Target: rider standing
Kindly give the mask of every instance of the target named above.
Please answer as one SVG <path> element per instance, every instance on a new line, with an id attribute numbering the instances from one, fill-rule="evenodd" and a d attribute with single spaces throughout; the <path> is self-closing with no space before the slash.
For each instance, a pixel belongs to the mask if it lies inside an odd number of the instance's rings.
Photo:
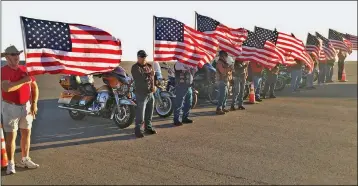
<path id="1" fill-rule="evenodd" d="M 184 123 L 193 123 L 193 121 L 187 117 L 189 117 L 189 114 L 192 103 L 192 96 L 193 92 L 191 87 L 193 82 L 193 77 L 198 68 L 194 67 L 193 67 L 180 62 L 176 62 L 174 66 L 175 76 L 175 84 L 176 86 L 175 91 L 176 99 L 175 97 L 174 112 L 174 125 L 179 126 L 183 124 Z M 182 118 L 182 120 L 179 119 L 180 111 L 183 111 Z"/>
<path id="2" fill-rule="evenodd" d="M 216 77 L 217 83 L 219 87 L 218 103 L 217 105 L 216 114 L 221 115 L 226 114 L 224 113 L 229 112 L 229 110 L 225 109 L 228 95 L 228 86 L 230 78 L 232 74 L 232 67 L 227 63 L 228 57 L 229 57 L 227 52 L 226 52 L 222 50 L 219 53 L 219 59 L 217 60 L 216 69 Z"/>
<path id="3" fill-rule="evenodd" d="M 132 66 L 131 72 L 135 83 L 137 107 L 136 106 L 135 129 L 135 133 L 136 137 L 140 138 L 144 136 L 141 130 L 141 127 L 144 120 L 145 128 L 145 134 L 157 134 L 156 130 L 153 129 L 152 124 L 152 120 L 154 105 L 154 97 L 153 93 L 155 92 L 154 77 L 155 74 L 153 70 L 152 65 L 148 64 L 145 59 L 148 56 L 144 50 L 140 50 L 137 54 L 137 63 Z"/>
<path id="4" fill-rule="evenodd" d="M 233 97 L 232 101 L 231 108 L 232 111 L 236 110 L 235 107 L 236 102 L 238 105 L 238 109 L 241 110 L 245 110 L 245 108 L 243 105 L 243 96 L 245 89 L 245 85 L 246 81 L 247 73 L 248 62 L 241 61 L 237 59 L 236 59 L 234 64 L 233 81 L 234 79 Z"/>

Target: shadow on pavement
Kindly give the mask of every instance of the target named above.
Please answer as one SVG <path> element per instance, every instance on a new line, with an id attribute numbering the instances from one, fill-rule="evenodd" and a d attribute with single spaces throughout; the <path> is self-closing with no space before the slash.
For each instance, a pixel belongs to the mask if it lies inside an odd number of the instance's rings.
<path id="1" fill-rule="evenodd" d="M 277 97 L 287 97 L 308 98 L 357 98 L 357 84 L 348 84 L 348 82 L 344 83 L 337 83 L 331 84 L 333 83 L 323 85 L 321 86 L 315 85 L 316 89 L 310 90 L 308 90 L 305 88 L 300 89 L 300 92 L 296 93 L 292 93 L 289 86 L 285 87 L 285 89 L 281 91 L 277 91 L 276 93 Z"/>
<path id="2" fill-rule="evenodd" d="M 82 121 L 75 121 L 71 119 L 67 111 L 57 107 L 57 99 L 50 99 L 48 100 L 41 100 L 38 105 L 39 109 L 39 114 L 33 124 L 32 137 L 32 145 L 31 150 L 35 150 L 85 144 L 108 141 L 121 140 L 128 140 L 135 139 L 133 125 L 126 129 L 119 129 L 112 120 L 101 118 L 86 116 Z M 306 90 L 304 89 L 299 93 L 292 94 L 287 86 L 283 91 L 276 92 L 277 98 L 275 99 L 280 99 L 280 97 L 309 98 L 357 98 L 357 84 L 352 84 L 344 83 L 340 84 L 327 84 L 323 86 L 316 86 L 317 89 L 313 90 Z M 213 116 L 215 115 L 215 105 L 205 100 L 200 100 L 196 108 L 192 112 L 190 117 Z M 173 117 L 161 118 L 156 115 L 153 118 L 153 123 L 155 128 L 169 128 L 176 127 L 172 125 Z M 199 111 L 202 109 L 208 109 L 209 107 L 210 111 Z M 18 146 L 20 143 L 20 137 L 18 137 L 17 142 Z M 231 97 L 227 103 L 231 105 Z M 161 122 L 160 124 L 156 124 L 156 122 Z M 260 104 L 265 104 L 265 101 Z M 20 148 L 16 150 L 19 152 Z"/>

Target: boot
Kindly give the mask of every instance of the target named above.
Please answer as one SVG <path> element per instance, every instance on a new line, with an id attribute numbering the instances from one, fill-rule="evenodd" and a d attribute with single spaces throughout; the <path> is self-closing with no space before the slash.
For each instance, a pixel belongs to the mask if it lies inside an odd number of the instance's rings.
<path id="1" fill-rule="evenodd" d="M 219 109 L 217 109 L 216 112 L 217 115 L 224 115 L 225 113 L 223 110 Z"/>
<path id="2" fill-rule="evenodd" d="M 225 112 L 225 113 L 230 112 L 230 111 L 224 108 L 224 109 L 221 110 Z"/>
<path id="3" fill-rule="evenodd" d="M 236 109 L 234 105 L 232 105 L 230 109 L 230 111 L 235 111 Z"/>

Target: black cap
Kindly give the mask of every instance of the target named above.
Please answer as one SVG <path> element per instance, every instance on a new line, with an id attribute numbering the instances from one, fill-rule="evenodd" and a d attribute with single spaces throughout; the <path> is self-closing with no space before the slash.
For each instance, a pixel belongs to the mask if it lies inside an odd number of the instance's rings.
<path id="1" fill-rule="evenodd" d="M 137 53 L 137 57 L 142 57 L 143 58 L 148 56 L 144 50 L 139 50 Z"/>
<path id="2" fill-rule="evenodd" d="M 226 51 L 222 50 L 220 51 L 219 52 L 219 56 L 228 56 L 228 53 Z"/>

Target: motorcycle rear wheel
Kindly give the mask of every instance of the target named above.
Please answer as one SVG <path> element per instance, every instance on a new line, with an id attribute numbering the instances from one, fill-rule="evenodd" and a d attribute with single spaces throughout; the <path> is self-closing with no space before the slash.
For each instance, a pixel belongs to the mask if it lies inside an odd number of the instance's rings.
<path id="1" fill-rule="evenodd" d="M 69 114 L 72 119 L 75 120 L 82 120 L 86 115 L 78 111 L 69 110 Z"/>

